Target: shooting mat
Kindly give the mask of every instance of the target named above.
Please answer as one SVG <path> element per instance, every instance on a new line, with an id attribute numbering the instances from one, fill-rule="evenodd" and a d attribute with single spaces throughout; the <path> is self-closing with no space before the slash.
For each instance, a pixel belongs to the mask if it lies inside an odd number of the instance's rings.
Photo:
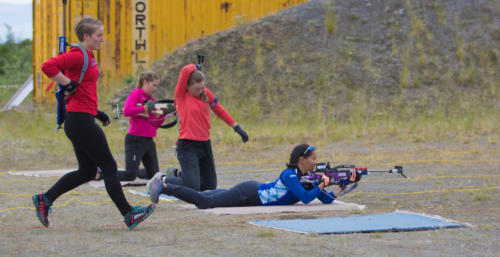
<path id="1" fill-rule="evenodd" d="M 349 203 L 335 200 L 333 204 L 323 204 L 317 199 L 308 204 L 304 204 L 300 202 L 294 205 L 266 206 L 258 206 L 236 207 L 222 207 L 216 208 L 199 210 L 204 212 L 216 214 L 233 215 L 261 214 L 282 213 L 316 212 L 327 211 L 344 211 L 361 210 L 365 208 L 365 205 L 360 205 L 353 203 Z M 195 205 L 189 204 L 181 205 L 182 208 L 191 209 L 196 209 Z"/>
<path id="2" fill-rule="evenodd" d="M 25 171 L 9 171 L 8 174 L 13 175 L 21 176 L 38 177 L 60 177 L 69 172 L 75 169 L 63 169 L 61 170 L 47 170 Z M 121 186 L 142 186 L 147 184 L 148 180 L 144 179 L 137 178 L 136 180 L 132 181 L 120 181 Z M 87 183 L 91 186 L 95 188 L 101 188 L 105 187 L 103 180 L 95 181 L 94 180 Z"/>
<path id="3" fill-rule="evenodd" d="M 394 231 L 410 231 L 431 230 L 443 228 L 458 228 L 472 225 L 467 223 L 463 223 L 451 220 L 448 220 L 436 215 L 429 215 L 396 210 L 394 213 L 386 213 L 371 215 L 354 215 L 346 217 L 337 217 L 313 219 L 268 220 L 253 220 L 249 222 L 255 225 L 302 233 L 333 234 L 356 233 L 383 232 Z"/>
<path id="4" fill-rule="evenodd" d="M 73 170 L 66 169 L 62 169 L 64 170 L 46 170 L 26 171 L 9 171 L 8 174 L 13 175 L 21 176 L 40 177 L 54 177 L 61 176 Z"/>

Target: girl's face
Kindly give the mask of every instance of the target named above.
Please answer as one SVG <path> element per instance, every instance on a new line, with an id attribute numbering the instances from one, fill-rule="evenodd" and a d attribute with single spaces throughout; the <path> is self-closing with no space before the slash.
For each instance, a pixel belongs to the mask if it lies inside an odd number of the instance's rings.
<path id="1" fill-rule="evenodd" d="M 104 27 L 105 26 L 99 26 L 95 32 L 90 35 L 86 34 L 84 34 L 84 41 L 83 41 L 87 46 L 89 50 L 99 50 L 100 46 L 104 41 L 103 35 Z"/>
<path id="2" fill-rule="evenodd" d="M 190 94 L 196 97 L 200 97 L 200 96 L 204 91 L 205 86 L 204 85 L 204 81 L 200 81 L 202 82 L 195 83 L 191 85 L 188 85 L 187 90 Z"/>
<path id="3" fill-rule="evenodd" d="M 157 91 L 159 83 L 159 80 L 155 80 L 151 81 L 144 80 L 143 83 L 142 88 L 146 95 L 151 96 Z"/>
<path id="4" fill-rule="evenodd" d="M 298 166 L 299 167 L 301 171 L 305 173 L 304 175 L 315 169 L 316 163 L 316 158 L 317 156 L 315 151 L 312 151 L 310 155 L 306 158 L 302 157 L 304 156 L 299 157 Z"/>

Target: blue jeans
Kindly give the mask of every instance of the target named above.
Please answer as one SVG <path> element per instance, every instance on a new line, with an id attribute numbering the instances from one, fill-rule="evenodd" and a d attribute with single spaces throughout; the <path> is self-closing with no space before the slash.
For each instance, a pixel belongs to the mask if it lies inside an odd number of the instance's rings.
<path id="1" fill-rule="evenodd" d="M 182 200 L 196 205 L 198 209 L 203 209 L 219 207 L 255 206 L 261 205 L 258 193 L 258 189 L 259 183 L 255 181 L 247 181 L 238 184 L 229 189 L 221 189 L 209 190 L 201 192 L 196 191 L 188 187 L 167 183 L 167 187 L 162 190 L 162 193 L 176 197 Z"/>
<path id="2" fill-rule="evenodd" d="M 217 179 L 212 150 L 210 140 L 206 141 L 196 141 L 184 139 L 179 139 L 176 147 L 177 155 L 181 168 L 182 185 L 197 191 L 200 191 L 216 189 L 217 185 Z"/>

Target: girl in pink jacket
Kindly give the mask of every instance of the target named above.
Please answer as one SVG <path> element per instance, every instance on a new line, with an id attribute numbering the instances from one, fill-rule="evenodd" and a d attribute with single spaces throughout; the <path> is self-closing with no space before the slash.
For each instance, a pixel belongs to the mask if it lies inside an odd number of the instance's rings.
<path id="1" fill-rule="evenodd" d="M 125 138 L 125 149 L 126 171 L 118 170 L 118 176 L 121 181 L 129 181 L 134 180 L 138 177 L 146 179 L 152 178 L 154 174 L 159 171 L 159 167 L 155 143 L 153 139 L 156 135 L 157 128 L 161 125 L 165 118 L 167 113 L 174 108 L 173 105 L 165 111 L 165 114 L 159 114 L 153 113 L 155 99 L 153 96 L 157 90 L 159 83 L 159 77 L 154 71 L 144 71 L 140 76 L 136 87 L 127 98 L 124 108 L 124 115 L 130 117 L 130 126 L 127 134 Z M 145 169 L 138 169 L 142 160 Z"/>

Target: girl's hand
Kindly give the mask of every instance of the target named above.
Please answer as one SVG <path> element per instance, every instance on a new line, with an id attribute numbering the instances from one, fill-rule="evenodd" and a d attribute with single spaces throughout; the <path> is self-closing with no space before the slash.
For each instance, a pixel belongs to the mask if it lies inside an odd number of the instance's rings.
<path id="1" fill-rule="evenodd" d="M 234 131 L 240 135 L 244 144 L 245 143 L 247 142 L 249 138 L 247 133 L 238 125 L 237 125 L 234 128 L 233 127 Z"/>
<path id="2" fill-rule="evenodd" d="M 329 185 L 330 179 L 329 177 L 324 174 L 322 174 L 322 182 L 323 182 L 325 187 Z"/>
<path id="3" fill-rule="evenodd" d="M 149 100 L 144 106 L 145 106 L 145 112 L 150 112 L 155 109 L 155 105 L 153 101 Z"/>
<path id="4" fill-rule="evenodd" d="M 350 179 L 349 179 L 351 182 L 355 182 L 356 180 L 356 171 L 353 171 L 351 174 Z"/>

